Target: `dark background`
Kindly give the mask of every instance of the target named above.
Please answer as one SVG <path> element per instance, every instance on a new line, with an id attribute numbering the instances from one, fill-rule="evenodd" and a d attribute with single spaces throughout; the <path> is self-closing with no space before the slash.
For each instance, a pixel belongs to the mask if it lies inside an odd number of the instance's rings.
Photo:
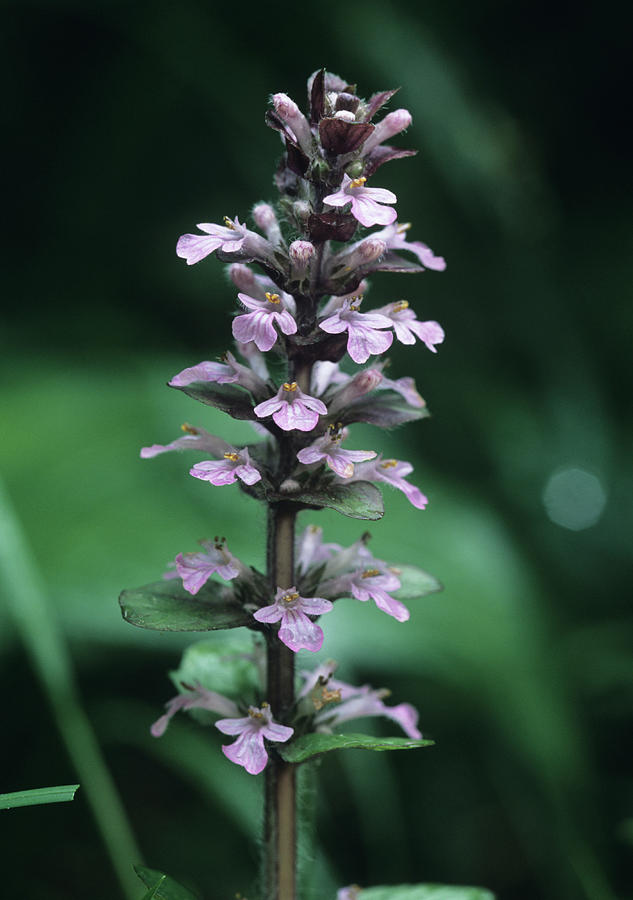
<path id="1" fill-rule="evenodd" d="M 376 555 L 417 562 L 441 578 L 445 591 L 416 605 L 410 624 L 385 623 L 376 609 L 341 604 L 326 627 L 326 646 L 351 680 L 391 686 L 394 703 L 409 699 L 420 708 L 422 729 L 437 745 L 418 754 L 351 754 L 322 764 L 319 832 L 327 861 L 316 866 L 315 897 L 332 897 L 333 885 L 424 881 L 485 885 L 503 900 L 605 900 L 632 896 L 633 790 L 629 723 L 633 682 L 630 550 L 633 484 L 630 468 L 630 164 L 622 136 L 630 101 L 627 84 L 630 26 L 615 4 L 405 2 L 284 5 L 143 2 L 104 3 L 14 3 L 4 7 L 4 264 L 2 472 L 14 510 L 45 584 L 46 614 L 21 602 L 5 571 L 0 648 L 5 693 L 3 791 L 81 780 L 64 750 L 73 719 L 52 675 L 61 654 L 74 671 L 82 704 L 117 784 L 147 865 L 163 869 L 210 899 L 249 893 L 256 866 L 257 800 L 251 779 L 227 770 L 216 735 L 184 720 L 155 742 L 147 728 L 173 690 L 165 677 L 188 640 L 133 630 L 117 616 L 117 590 L 156 579 L 166 561 L 221 524 L 241 556 L 261 562 L 261 515 L 228 488 L 210 494 L 188 480 L 182 457 L 140 464 L 138 446 L 173 439 L 183 419 L 243 434 L 163 387 L 170 375 L 226 348 L 235 293 L 213 258 L 189 270 L 174 254 L 175 239 L 197 222 L 247 216 L 254 201 L 273 199 L 272 172 L 281 147 L 262 119 L 270 93 L 284 90 L 303 106 L 306 76 L 321 65 L 358 84 L 361 96 L 401 84 L 395 103 L 411 109 L 414 126 L 396 142 L 420 154 L 381 169 L 376 183 L 396 191 L 400 219 L 449 262 L 445 274 L 375 277 L 370 296 L 375 305 L 402 297 L 446 328 L 447 340 L 435 358 L 419 347 L 393 351 L 392 376 L 413 373 L 434 417 L 390 436 L 362 430 L 356 445 L 411 459 L 431 504 L 423 514 L 389 492 L 385 520 L 373 528 Z M 31 899 L 123 896 L 81 789 L 73 804 L 2 812 L 3 894 Z M 331 537 L 351 544 L 363 527 L 324 515 Z M 30 577 L 13 556 L 19 590 Z"/>

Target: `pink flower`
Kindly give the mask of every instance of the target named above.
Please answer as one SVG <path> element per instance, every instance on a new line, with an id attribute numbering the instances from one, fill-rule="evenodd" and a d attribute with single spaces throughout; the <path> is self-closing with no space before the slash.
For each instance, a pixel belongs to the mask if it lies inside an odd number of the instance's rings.
<path id="1" fill-rule="evenodd" d="M 319 415 L 327 415 L 327 408 L 323 402 L 302 392 L 295 382 L 282 384 L 275 396 L 261 403 L 254 408 L 255 415 L 262 418 L 272 415 L 274 421 L 283 431 L 299 430 L 305 432 L 311 431 L 317 424 Z"/>
<path id="2" fill-rule="evenodd" d="M 282 332 L 287 335 L 296 333 L 297 325 L 289 311 L 283 307 L 280 296 L 276 293 L 266 292 L 264 300 L 259 300 L 240 292 L 238 296 L 243 305 L 250 309 L 254 312 L 238 316 L 233 320 L 232 327 L 233 334 L 236 340 L 243 343 L 254 341 L 259 350 L 265 352 L 269 351 L 276 342 L 278 335 L 272 322 L 277 322 Z"/>
<path id="3" fill-rule="evenodd" d="M 362 297 L 344 300 L 341 307 L 330 317 L 319 323 L 320 329 L 332 334 L 348 332 L 347 351 L 355 363 L 365 363 L 370 355 L 382 353 L 391 346 L 393 338 L 392 333 L 379 330 L 391 327 L 393 323 L 391 319 L 379 313 L 360 313 L 359 309 Z"/>
<path id="4" fill-rule="evenodd" d="M 305 649 L 315 652 L 321 649 L 324 637 L 322 629 L 310 620 L 308 616 L 320 615 L 332 611 L 333 605 L 329 600 L 321 598 L 307 598 L 301 597 L 294 586 L 286 590 L 278 588 L 273 604 L 259 609 L 253 614 L 255 619 L 260 622 L 271 623 L 280 621 L 279 639 L 294 652 Z"/>
<path id="5" fill-rule="evenodd" d="M 363 187 L 366 181 L 366 177 L 360 177 L 353 180 L 345 173 L 340 188 L 336 193 L 324 197 L 324 203 L 336 207 L 341 207 L 351 203 L 351 213 L 361 224 L 367 227 L 378 224 L 388 225 L 395 221 L 397 214 L 396 210 L 382 205 L 397 203 L 397 196 L 387 189 Z"/>
<path id="6" fill-rule="evenodd" d="M 398 340 L 404 344 L 414 344 L 416 335 L 431 352 L 436 352 L 435 345 L 443 342 L 445 335 L 441 326 L 435 321 L 429 321 L 421 322 L 417 320 L 415 313 L 409 306 L 408 301 L 399 301 L 380 308 L 377 312 L 390 319 L 392 323 Z"/>
<path id="7" fill-rule="evenodd" d="M 186 260 L 188 265 L 192 265 L 200 261 L 216 250 L 221 248 L 225 252 L 236 252 L 241 250 L 247 235 L 247 227 L 240 223 L 237 217 L 232 221 L 227 217 L 224 218 L 225 226 L 208 223 L 197 224 L 197 227 L 208 235 L 185 234 L 180 237 L 177 244 L 177 255 Z"/>
<path id="8" fill-rule="evenodd" d="M 445 258 L 435 255 L 427 245 L 419 241 L 410 242 L 406 241 L 406 233 L 411 227 L 410 223 L 393 223 L 380 231 L 374 233 L 374 237 L 380 238 L 385 241 L 389 249 L 400 249 L 414 253 L 423 267 L 437 271 L 444 271 L 446 267 Z"/>
<path id="9" fill-rule="evenodd" d="M 413 467 L 409 462 L 392 459 L 382 460 L 382 456 L 377 459 L 357 466 L 353 480 L 370 480 L 384 482 L 402 491 L 410 502 L 418 509 L 425 509 L 429 499 L 415 486 L 406 481 L 405 476 L 413 472 Z"/>
<path id="10" fill-rule="evenodd" d="M 167 713 L 160 717 L 157 721 L 153 723 L 150 729 L 152 736 L 157 738 L 163 735 L 171 718 L 180 710 L 187 710 L 195 708 L 204 709 L 224 716 L 239 716 L 239 710 L 236 704 L 227 698 L 215 692 L 207 690 L 198 683 L 193 687 L 186 686 L 186 693 L 179 694 L 166 703 Z"/>
<path id="11" fill-rule="evenodd" d="M 273 720 L 269 705 L 263 702 L 261 708 L 249 707 L 247 717 L 221 719 L 214 724 L 223 734 L 232 735 L 238 735 L 238 739 L 232 744 L 222 746 L 223 753 L 231 761 L 245 768 L 248 773 L 255 775 L 263 771 L 268 761 L 268 755 L 264 746 L 264 738 L 274 742 L 287 742 L 295 731 L 291 727 L 280 725 Z"/>
<path id="12" fill-rule="evenodd" d="M 328 466 L 338 475 L 343 478 L 351 478 L 354 473 L 354 463 L 373 459 L 377 454 L 373 451 L 357 451 L 345 450 L 340 447 L 340 443 L 347 435 L 347 429 L 342 430 L 331 424 L 327 433 L 319 438 L 310 445 L 297 453 L 297 457 L 301 463 L 308 465 L 324 460 Z"/>
<path id="13" fill-rule="evenodd" d="M 412 119 L 411 113 L 407 109 L 400 108 L 389 113 L 377 124 L 372 133 L 365 142 L 362 149 L 362 156 L 367 156 L 375 147 L 406 129 L 411 125 Z"/>
<path id="14" fill-rule="evenodd" d="M 408 404 L 414 407 L 421 408 L 425 407 L 426 403 L 417 390 L 414 379 L 408 376 L 393 380 L 383 376 L 382 380 L 377 390 L 392 390 L 400 394 Z"/>
<path id="15" fill-rule="evenodd" d="M 388 689 L 373 689 L 368 685 L 358 688 L 331 679 L 326 687 L 331 691 L 340 691 L 342 702 L 334 706 L 326 706 L 314 719 L 318 730 L 330 730 L 346 721 L 369 716 L 382 716 L 390 719 L 398 724 L 409 738 L 418 740 L 423 737 L 417 726 L 419 715 L 417 711 L 411 704 L 403 703 L 393 707 L 387 706 L 382 700 L 391 694 Z"/>
<path id="16" fill-rule="evenodd" d="M 217 572 L 224 580 L 230 580 L 240 575 L 239 561 L 229 552 L 224 539 L 218 540 L 217 538 L 213 541 L 199 541 L 205 552 L 181 553 L 176 556 L 175 562 L 178 575 L 182 580 L 184 589 L 192 595 L 196 595 L 213 573 Z"/>
<path id="17" fill-rule="evenodd" d="M 299 572 L 306 573 L 311 566 L 316 565 L 328 560 L 334 554 L 342 550 L 341 545 L 334 543 L 323 543 L 322 538 L 323 530 L 320 526 L 308 525 L 298 539 L 296 551 L 296 567 Z"/>
<path id="18" fill-rule="evenodd" d="M 168 382 L 171 387 L 182 387 L 197 382 L 208 382 L 222 384 L 237 384 L 255 394 L 261 394 L 265 387 L 265 382 L 253 369 L 238 362 L 233 354 L 227 351 L 224 355 L 222 362 L 204 361 L 196 365 L 185 369 L 176 375 Z"/>
<path id="19" fill-rule="evenodd" d="M 350 589 L 353 597 L 363 602 L 373 599 L 377 607 L 400 622 L 407 621 L 410 617 L 410 612 L 404 604 L 389 595 L 389 591 L 400 589 L 401 583 L 397 577 L 386 570 L 382 571 L 377 568 L 367 568 L 350 576 Z"/>
<path id="20" fill-rule="evenodd" d="M 231 449 L 229 445 L 222 439 L 213 435 L 201 428 L 185 423 L 180 427 L 186 434 L 166 445 L 155 444 L 141 449 L 140 454 L 142 459 L 152 458 L 163 453 L 180 450 L 197 450 L 207 452 L 218 456 Z"/>
<path id="21" fill-rule="evenodd" d="M 201 480 L 208 481 L 217 487 L 234 483 L 237 477 L 247 485 L 252 485 L 261 480 L 261 473 L 251 463 L 247 447 L 239 451 L 230 447 L 221 460 L 206 460 L 196 464 L 190 470 L 191 475 Z"/>
<path id="22" fill-rule="evenodd" d="M 378 367 L 364 369 L 358 372 L 351 378 L 345 379 L 342 385 L 331 397 L 329 401 L 330 415 L 340 410 L 345 410 L 348 406 L 379 387 L 384 377 Z"/>
<path id="23" fill-rule="evenodd" d="M 296 141 L 304 152 L 309 155 L 311 153 L 313 142 L 311 131 L 308 121 L 297 105 L 289 96 L 284 93 L 277 93 L 272 97 L 275 110 L 281 119 L 289 126 L 295 137 Z"/>

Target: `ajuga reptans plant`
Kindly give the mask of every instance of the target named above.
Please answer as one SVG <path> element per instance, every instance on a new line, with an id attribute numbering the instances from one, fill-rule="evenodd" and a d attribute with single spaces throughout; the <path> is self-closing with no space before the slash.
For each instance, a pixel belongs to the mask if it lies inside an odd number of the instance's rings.
<path id="1" fill-rule="evenodd" d="M 209 489 L 242 490 L 267 508 L 267 571 L 263 574 L 233 555 L 225 536 L 202 541 L 200 550 L 179 552 L 161 582 L 121 595 L 124 617 L 133 624 L 160 630 L 204 631 L 245 627 L 254 635 L 250 653 L 230 653 L 221 645 L 206 643 L 186 655 L 174 679 L 179 691 L 150 730 L 159 739 L 178 710 L 194 710 L 226 737 L 221 748 L 227 760 L 266 780 L 260 895 L 267 900 L 291 900 L 302 895 L 296 883 L 297 773 L 308 760 L 339 748 L 415 748 L 427 745 L 418 728 L 418 712 L 408 703 L 387 704 L 388 690 L 347 684 L 335 678 L 336 662 L 329 660 L 309 670 L 304 653 L 296 666 L 296 653 L 327 649 L 327 615 L 339 600 L 374 602 L 383 613 L 405 623 L 411 614 L 404 602 L 440 588 L 433 577 L 403 561 L 385 561 L 374 554 L 365 532 L 346 547 L 324 541 L 316 511 L 328 507 L 356 519 L 375 520 L 383 516 L 382 484 L 400 489 L 415 508 L 424 510 L 428 499 L 411 480 L 412 464 L 380 455 L 380 447 L 353 451 L 344 446 L 354 422 L 388 428 L 425 417 L 427 409 L 411 377 L 386 377 L 384 354 L 395 340 L 433 354 L 445 338 L 438 322 L 420 320 L 405 299 L 372 309 L 365 298 L 371 272 L 416 273 L 444 270 L 446 262 L 421 241 L 408 239 L 410 225 L 398 222 L 395 193 L 379 185 L 383 163 L 415 154 L 387 143 L 411 124 L 411 114 L 402 108 L 377 117 L 396 92 L 390 89 L 363 100 L 345 80 L 321 70 L 309 77 L 307 114 L 284 92 L 273 95 L 265 122 L 279 133 L 285 150 L 274 177 L 279 196 L 275 203 L 259 203 L 252 209 L 253 230 L 236 215 L 220 224 L 204 223 L 178 240 L 177 253 L 188 265 L 208 263 L 210 255 L 226 265 L 238 296 L 232 326 L 234 345 L 217 361 L 203 361 L 173 376 L 170 386 L 253 426 L 253 442 L 236 447 L 199 425 L 183 424 L 183 434 L 168 444 L 144 447 L 140 455 L 147 459 L 172 450 L 195 450 L 204 457 L 189 469 Z M 387 716 L 405 736 L 380 739 L 339 729 L 342 723 L 368 716 Z M 209 679 L 211 660 L 221 661 L 223 693 Z M 339 896 L 352 897 L 358 889 L 344 888 Z"/>

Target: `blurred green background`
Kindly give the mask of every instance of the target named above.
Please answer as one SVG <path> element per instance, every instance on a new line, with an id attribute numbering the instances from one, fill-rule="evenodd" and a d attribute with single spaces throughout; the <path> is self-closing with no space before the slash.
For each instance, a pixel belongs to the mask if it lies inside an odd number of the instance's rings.
<path id="1" fill-rule="evenodd" d="M 4 690 L 3 791 L 83 781 L 74 803 L 1 813 L 4 896 L 41 900 L 124 896 L 87 801 L 92 790 L 119 865 L 128 871 L 129 843 L 90 737 L 93 728 L 141 849 L 139 861 L 166 871 L 210 899 L 248 893 L 256 870 L 259 782 L 230 766 L 218 751 L 222 738 L 183 717 L 157 742 L 147 730 L 173 692 L 166 674 L 190 639 L 144 632 L 122 623 L 116 601 L 119 590 L 155 580 L 174 554 L 219 531 L 248 562 L 262 563 L 262 512 L 233 488 L 213 489 L 187 476 L 188 458 L 138 459 L 139 446 L 172 440 L 185 419 L 239 441 L 245 430 L 163 386 L 174 373 L 227 348 L 234 292 L 215 259 L 188 270 L 174 252 L 176 237 L 198 222 L 247 215 L 254 201 L 274 198 L 271 175 L 281 147 L 262 119 L 270 92 L 285 91 L 303 105 L 305 76 L 322 65 L 358 84 L 361 95 L 401 84 L 396 104 L 410 108 L 415 123 L 399 145 L 420 148 L 419 156 L 381 168 L 379 184 L 397 192 L 400 219 L 449 262 L 446 273 L 373 278 L 372 305 L 406 297 L 421 317 L 441 320 L 448 338 L 435 358 L 419 347 L 393 351 L 391 377 L 414 374 L 434 418 L 389 435 L 360 429 L 354 444 L 412 460 L 431 505 L 419 513 L 400 494 L 386 493 L 387 517 L 371 528 L 375 555 L 421 564 L 444 582 L 444 593 L 414 603 L 411 622 L 403 627 L 368 605 L 342 601 L 326 622 L 326 648 L 348 679 L 393 688 L 393 703 L 409 699 L 420 709 L 422 730 L 437 746 L 416 754 L 340 754 L 321 765 L 316 898 L 332 898 L 332 885 L 424 881 L 486 885 L 502 900 L 609 900 L 632 897 L 633 791 L 630 716 L 633 682 L 630 550 L 633 485 L 630 468 L 630 164 L 620 143 L 629 28 L 615 4 L 461 3 L 452 0 L 261 5 L 182 2 L 20 2 L 3 7 L 6 226 L 1 348 L 3 424 L 0 469 L 8 494 L 1 522 L 3 572 L 0 645 Z M 364 524 L 322 513 L 329 539 L 352 543 Z"/>

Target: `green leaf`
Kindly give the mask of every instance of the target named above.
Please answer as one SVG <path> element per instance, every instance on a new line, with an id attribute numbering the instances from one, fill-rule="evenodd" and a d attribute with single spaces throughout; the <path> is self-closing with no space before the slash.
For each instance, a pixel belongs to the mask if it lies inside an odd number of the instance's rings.
<path id="1" fill-rule="evenodd" d="M 161 875 L 159 879 L 143 896 L 142 900 L 154 900 L 158 895 L 158 890 L 164 883 L 167 877 L 166 875 Z"/>
<path id="2" fill-rule="evenodd" d="M 358 900 L 495 900 L 494 895 L 489 891 L 482 888 L 466 886 L 435 885 L 431 884 L 425 885 L 404 885 L 380 886 L 363 889 L 358 892 Z"/>
<path id="3" fill-rule="evenodd" d="M 143 883 L 149 888 L 155 889 L 155 893 L 148 895 L 158 898 L 158 900 L 199 900 L 194 894 L 170 877 L 159 871 L 155 870 L 139 865 L 135 865 L 134 870 Z"/>
<path id="4" fill-rule="evenodd" d="M 138 588 L 123 591 L 119 599 L 123 617 L 129 623 L 149 630 L 182 632 L 195 631 L 207 631 L 233 628 L 249 624 L 251 616 L 243 610 L 234 599 L 230 588 L 213 581 L 208 581 L 195 597 L 184 590 L 179 579 L 169 579 Z"/>
<path id="5" fill-rule="evenodd" d="M 397 599 L 404 600 L 409 600 L 428 595 L 442 590 L 442 584 L 432 575 L 412 565 L 406 564 L 391 564 L 390 562 L 389 567 L 397 576 L 401 583 L 401 587 L 393 594 Z"/>
<path id="6" fill-rule="evenodd" d="M 321 508 L 325 507 L 333 509 L 349 517 L 367 520 L 379 520 L 384 514 L 384 507 L 381 493 L 372 483 L 363 481 L 358 481 L 347 484 L 341 484 L 333 483 L 325 487 L 312 490 L 306 490 L 294 495 L 284 495 L 284 499 L 305 504 L 308 506 Z"/>
<path id="7" fill-rule="evenodd" d="M 229 638 L 219 641 L 212 638 L 194 643 L 184 651 L 179 668 L 170 674 L 175 685 L 199 683 L 203 687 L 233 699 L 237 699 L 253 693 L 259 686 L 258 670 L 249 656 L 253 653 L 253 641 L 247 638 L 243 640 Z"/>
<path id="8" fill-rule="evenodd" d="M 0 809 L 7 809 L 19 807 L 52 803 L 69 801 L 73 800 L 79 784 L 67 785 L 0 794 Z"/>
<path id="9" fill-rule="evenodd" d="M 187 395 L 207 405 L 212 406 L 225 412 L 237 419 L 244 420 L 256 420 L 253 410 L 253 405 L 249 393 L 227 384 L 220 384 L 213 382 L 194 382 L 184 386 L 170 385 L 183 392 Z"/>
<path id="10" fill-rule="evenodd" d="M 332 734 L 310 733 L 302 736 L 288 745 L 279 745 L 276 750 L 287 763 L 302 763 L 309 759 L 327 752 L 340 749 L 361 749 L 379 751 L 416 749 L 433 745 L 434 741 L 422 739 L 418 740 L 408 738 L 396 737 L 380 738 L 372 735 L 354 734 Z"/>

